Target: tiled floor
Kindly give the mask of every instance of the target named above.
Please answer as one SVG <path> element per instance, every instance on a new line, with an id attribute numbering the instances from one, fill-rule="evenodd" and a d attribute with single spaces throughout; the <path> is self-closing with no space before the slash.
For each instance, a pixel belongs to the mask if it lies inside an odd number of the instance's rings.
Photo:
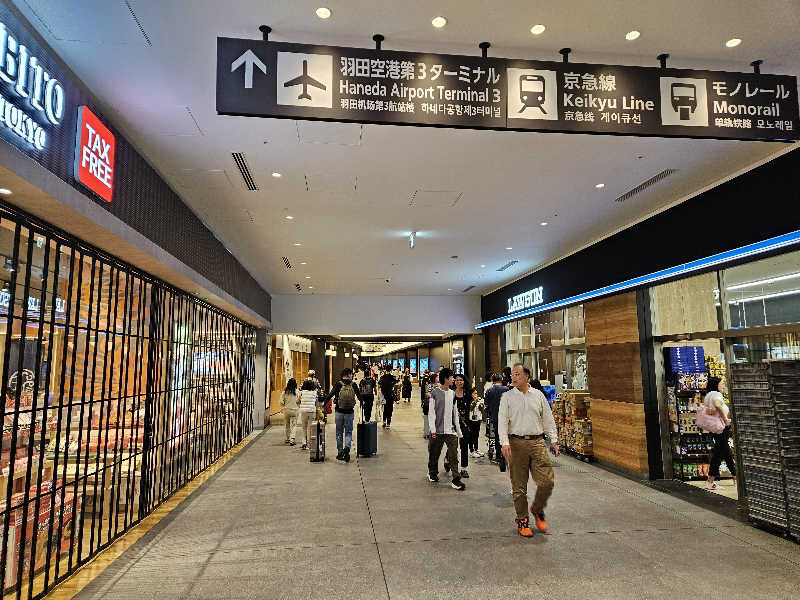
<path id="1" fill-rule="evenodd" d="M 377 598 L 608 599 L 691 598 L 796 599 L 800 572 L 800 546 L 604 470 L 564 457 L 556 459 L 556 489 L 547 512 L 552 532 L 526 541 L 516 534 L 507 476 L 483 459 L 472 465 L 464 493 L 451 489 L 444 477 L 438 486 L 426 482 L 426 445 L 422 438 L 420 410 L 417 403 L 397 406 L 392 430 L 379 432 L 379 455 L 345 464 L 335 460 L 334 424 L 327 425 L 328 459 L 324 464 L 309 464 L 307 453 L 283 445 L 282 426 L 271 428 L 127 551 L 76 597 L 83 599 L 176 598 L 287 598 Z"/>

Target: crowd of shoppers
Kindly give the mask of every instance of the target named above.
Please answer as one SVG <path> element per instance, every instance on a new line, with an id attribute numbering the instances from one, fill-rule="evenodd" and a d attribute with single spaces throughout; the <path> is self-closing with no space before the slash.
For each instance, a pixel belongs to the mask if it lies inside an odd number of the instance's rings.
<path id="1" fill-rule="evenodd" d="M 548 527 L 544 512 L 554 486 L 554 474 L 548 451 L 558 456 L 557 432 L 552 412 L 538 381 L 532 380 L 530 370 L 521 363 L 497 373 L 488 373 L 482 390 L 473 387 L 464 375 L 442 367 L 435 372 L 425 371 L 419 374 L 421 409 L 423 416 L 423 436 L 428 445 L 428 481 L 438 483 L 441 452 L 446 448 L 444 467 L 453 489 L 464 491 L 466 486 L 463 480 L 470 477 L 469 468 L 470 458 L 479 459 L 484 456 L 480 449 L 481 426 L 484 422 L 488 460 L 509 473 L 518 532 L 523 537 L 532 537 L 531 515 L 536 529 L 544 533 Z M 385 429 L 391 429 L 394 404 L 402 402 L 410 404 L 413 390 L 412 373 L 378 364 L 364 366 L 355 373 L 349 368 L 344 369 L 329 393 L 325 394 L 314 372 L 310 371 L 299 390 L 296 380 L 290 378 L 280 399 L 285 421 L 285 443 L 293 446 L 299 434 L 307 450 L 313 424 L 335 411 L 337 459 L 350 463 L 353 430 L 356 405 L 360 406 L 364 420 L 380 419 Z M 726 441 L 724 431 L 720 436 L 712 465 L 728 458 L 725 454 Z M 717 411 L 727 420 L 713 393 L 706 396 L 707 412 Z M 527 490 L 529 477 L 537 485 L 532 505 L 527 506 Z M 711 472 L 710 483 L 717 474 Z"/>

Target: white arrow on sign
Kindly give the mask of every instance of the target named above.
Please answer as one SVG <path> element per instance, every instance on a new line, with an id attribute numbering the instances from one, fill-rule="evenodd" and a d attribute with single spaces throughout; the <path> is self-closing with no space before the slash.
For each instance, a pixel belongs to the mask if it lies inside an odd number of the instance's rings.
<path id="1" fill-rule="evenodd" d="M 268 72 L 266 66 L 249 48 L 231 64 L 231 72 L 235 71 L 243 65 L 245 66 L 244 88 L 251 89 L 253 86 L 254 65 L 265 74 Z"/>

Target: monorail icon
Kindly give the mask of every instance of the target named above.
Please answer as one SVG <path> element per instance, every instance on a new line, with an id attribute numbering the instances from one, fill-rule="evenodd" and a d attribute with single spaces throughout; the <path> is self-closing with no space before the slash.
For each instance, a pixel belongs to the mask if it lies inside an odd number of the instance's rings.
<path id="1" fill-rule="evenodd" d="M 691 120 L 691 116 L 697 108 L 697 101 L 696 88 L 695 84 L 680 83 L 676 82 L 671 84 L 671 102 L 674 110 L 679 114 L 680 120 L 685 121 Z"/>
<path id="2" fill-rule="evenodd" d="M 540 75 L 522 74 L 519 79 L 520 99 L 522 106 L 519 113 L 523 112 L 528 108 L 537 108 L 541 110 L 543 114 L 547 114 L 543 105 L 546 99 L 546 95 L 545 78 Z"/>

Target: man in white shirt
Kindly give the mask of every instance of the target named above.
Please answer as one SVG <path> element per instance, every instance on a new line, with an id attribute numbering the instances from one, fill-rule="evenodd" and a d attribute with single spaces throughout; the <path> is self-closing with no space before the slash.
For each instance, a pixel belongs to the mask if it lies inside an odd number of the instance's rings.
<path id="1" fill-rule="evenodd" d="M 511 372 L 512 388 L 502 395 L 498 413 L 498 429 L 502 453 L 508 463 L 519 534 L 525 537 L 531 537 L 533 532 L 529 524 L 527 500 L 527 490 L 529 473 L 537 487 L 536 495 L 530 508 L 537 527 L 543 533 L 547 531 L 544 509 L 554 487 L 554 475 L 544 438 L 549 437 L 551 451 L 558 456 L 557 431 L 552 412 L 544 394 L 530 386 L 530 370 L 522 364 L 515 364 Z"/>
<path id="2" fill-rule="evenodd" d="M 432 388 L 427 417 L 430 429 L 428 472 L 428 480 L 433 483 L 438 482 L 438 463 L 442 448 L 446 443 L 447 447 L 446 462 L 453 477 L 451 485 L 456 490 L 463 491 L 466 486 L 461 480 L 458 464 L 458 457 L 459 439 L 463 436 L 460 426 L 460 419 L 454 391 L 450 389 L 453 383 L 454 375 L 452 369 L 446 368 L 439 372 L 439 386 Z"/>

